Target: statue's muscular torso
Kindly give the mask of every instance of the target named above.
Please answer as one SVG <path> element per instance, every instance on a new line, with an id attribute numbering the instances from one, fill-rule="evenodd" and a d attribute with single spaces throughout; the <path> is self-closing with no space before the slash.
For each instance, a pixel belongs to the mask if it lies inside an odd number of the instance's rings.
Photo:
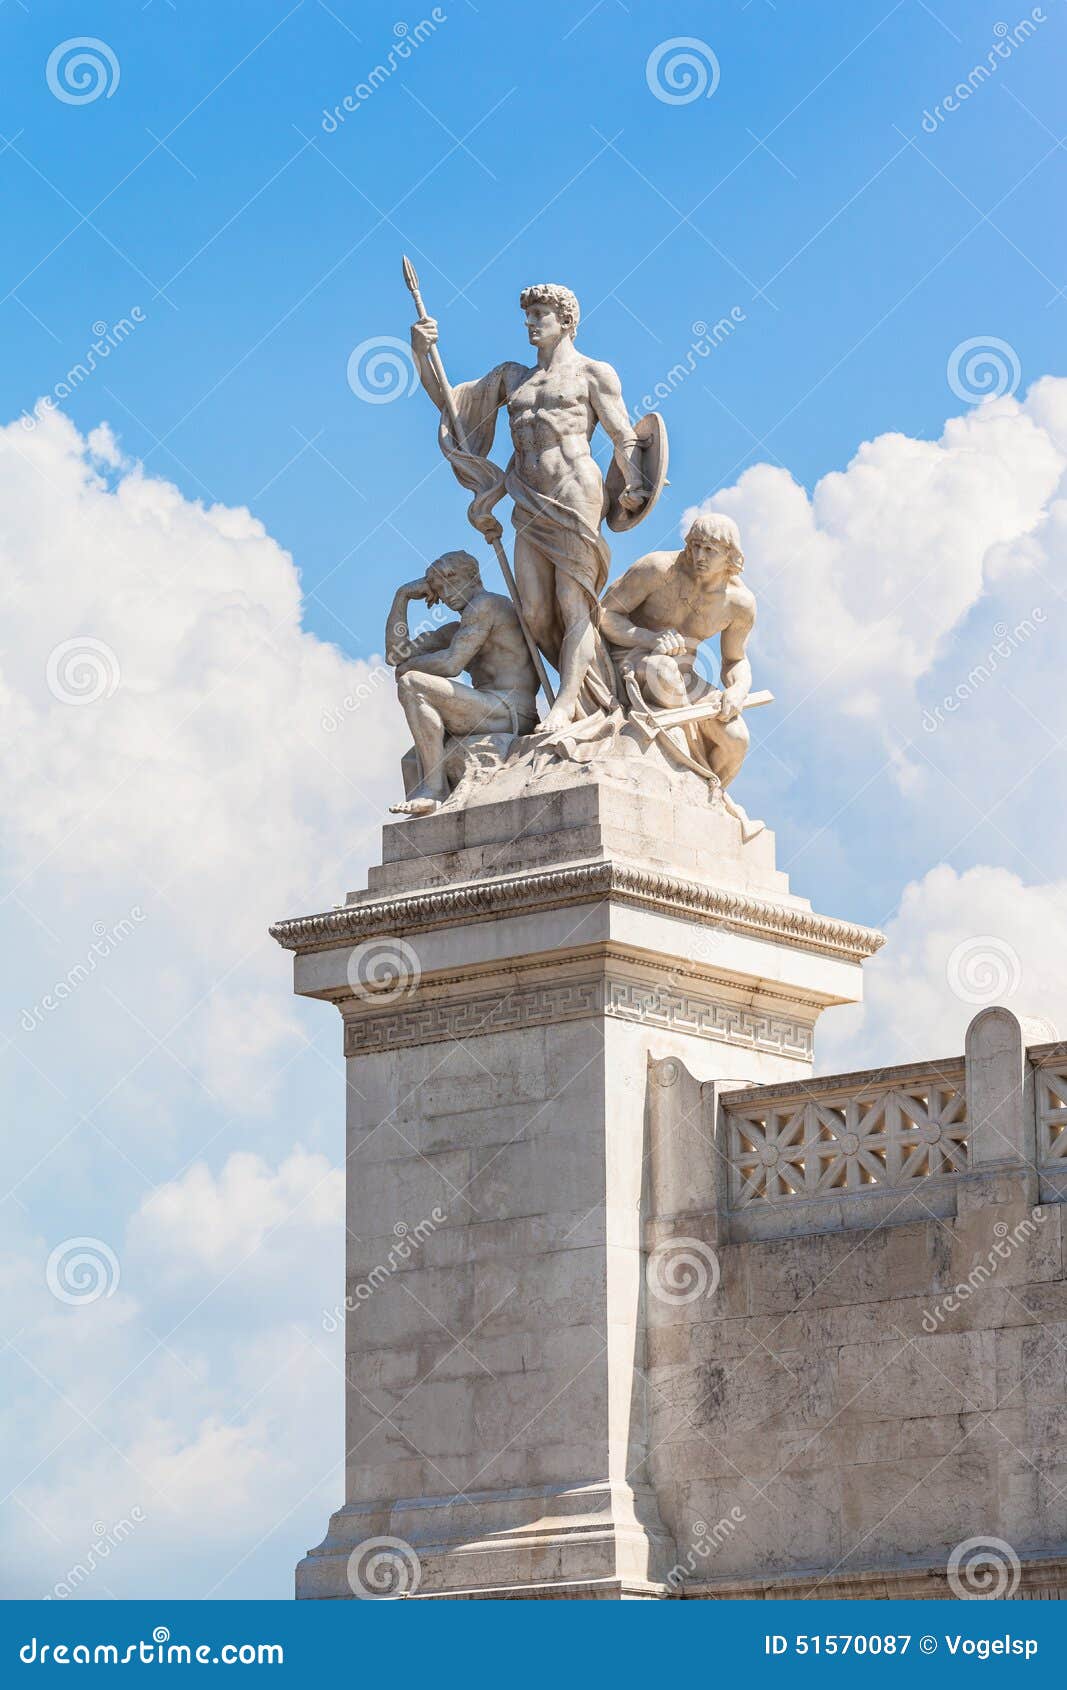
<path id="1" fill-rule="evenodd" d="M 743 582 L 735 579 L 720 587 L 705 587 L 680 567 L 681 554 L 666 554 L 671 560 L 642 599 L 632 608 L 631 617 L 636 625 L 656 630 L 672 628 L 687 638 L 703 641 L 720 633 L 738 620 L 748 620 L 754 602 L 751 592 Z"/>
<path id="2" fill-rule="evenodd" d="M 473 686 L 520 694 L 533 710 L 538 683 L 516 613 L 510 600 L 501 595 L 484 591 L 468 604 L 462 615 L 460 627 L 475 630 L 482 636 L 482 644 L 467 664 Z"/>
<path id="3" fill-rule="evenodd" d="M 590 451 L 590 440 L 598 420 L 594 400 L 600 365 L 576 353 L 573 359 L 547 369 L 511 364 L 503 366 L 504 400 L 508 410 L 517 473 L 528 486 L 581 512 L 591 527 L 598 527 L 602 513 L 604 494 L 602 475 Z"/>
<path id="4" fill-rule="evenodd" d="M 684 675 L 692 670 L 696 647 L 703 641 L 732 630 L 744 641 L 755 617 L 755 598 L 745 583 L 736 577 L 721 585 L 703 584 L 698 576 L 683 567 L 685 552 L 661 552 L 647 554 L 608 589 L 603 601 L 602 625 L 609 642 L 618 645 L 618 637 L 612 633 L 616 614 L 623 621 L 655 632 L 674 630 L 688 641 L 690 650 L 675 658 Z"/>

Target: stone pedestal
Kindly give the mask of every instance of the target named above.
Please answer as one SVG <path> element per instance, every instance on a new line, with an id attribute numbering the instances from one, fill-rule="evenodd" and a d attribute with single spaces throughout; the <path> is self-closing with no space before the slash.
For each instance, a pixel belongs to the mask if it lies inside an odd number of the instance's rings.
<path id="1" fill-rule="evenodd" d="M 298 1566 L 297 1596 L 343 1598 L 358 1594 L 659 1597 L 675 1555 L 649 1478 L 645 1357 L 645 1235 L 655 1199 L 647 1095 L 649 1058 L 676 1058 L 701 1079 L 737 1085 L 800 1079 L 811 1072 L 813 1026 L 824 1007 L 860 998 L 860 964 L 880 940 L 866 929 L 815 915 L 775 868 L 772 834 L 742 845 L 738 822 L 708 802 L 699 781 L 681 796 L 668 776 L 551 764 L 512 796 L 503 780 L 486 785 L 481 803 L 384 828 L 383 862 L 342 908 L 278 924 L 274 936 L 296 954 L 296 991 L 335 1002 L 343 1017 L 348 1080 L 347 1183 L 346 1496 L 323 1541 Z"/>

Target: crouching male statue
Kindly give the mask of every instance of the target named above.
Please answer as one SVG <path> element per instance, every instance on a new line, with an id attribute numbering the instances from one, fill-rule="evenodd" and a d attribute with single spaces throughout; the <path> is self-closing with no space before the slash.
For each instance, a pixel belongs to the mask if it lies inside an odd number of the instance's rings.
<path id="1" fill-rule="evenodd" d="M 740 713 L 750 694 L 752 674 L 745 648 L 757 614 L 754 595 L 740 578 L 744 560 L 737 526 L 729 516 L 711 513 L 696 517 L 689 528 L 683 550 L 651 552 L 634 563 L 606 592 L 601 605 L 600 629 L 624 675 L 631 672 L 654 710 L 673 710 L 715 695 L 694 668 L 699 643 L 717 634 L 721 634 L 721 702 L 718 711 L 689 722 L 684 731 L 724 789 L 736 777 L 748 749 L 749 733 Z"/>
<path id="2" fill-rule="evenodd" d="M 537 725 L 537 678 L 517 616 L 509 598 L 485 590 L 476 559 L 464 550 L 443 553 L 427 570 L 424 577 L 400 587 L 395 596 L 386 627 L 386 660 L 395 669 L 399 699 L 412 734 L 417 768 L 409 784 L 410 759 L 405 757 L 407 800 L 390 807 L 394 813 L 418 816 L 432 813 L 450 794 L 445 736 L 460 738 L 494 733 L 527 734 Z M 411 601 L 424 601 L 429 607 L 443 601 L 460 619 L 411 637 L 406 616 Z M 456 678 L 467 669 L 474 685 L 468 686 Z"/>

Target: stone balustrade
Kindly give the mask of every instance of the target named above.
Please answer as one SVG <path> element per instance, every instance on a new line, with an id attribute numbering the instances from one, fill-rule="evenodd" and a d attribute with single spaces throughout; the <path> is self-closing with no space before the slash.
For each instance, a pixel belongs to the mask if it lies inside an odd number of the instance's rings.
<path id="1" fill-rule="evenodd" d="M 809 1230 L 869 1225 L 956 1213 L 958 1181 L 1021 1163 L 1033 1171 L 1036 1195 L 1054 1201 L 1067 1195 L 1067 1042 L 1025 1046 L 1023 1029 L 1009 1011 L 991 1008 L 976 1017 L 968 1031 L 965 1056 L 746 1089 L 705 1088 L 705 1103 L 717 1116 L 719 1210 L 727 1236 L 738 1239 L 781 1236 Z"/>

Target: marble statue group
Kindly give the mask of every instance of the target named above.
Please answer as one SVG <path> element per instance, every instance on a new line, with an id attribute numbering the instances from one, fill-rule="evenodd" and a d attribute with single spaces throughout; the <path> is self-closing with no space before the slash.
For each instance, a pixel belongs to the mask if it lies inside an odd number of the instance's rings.
<path id="1" fill-rule="evenodd" d="M 555 756 L 587 763 L 626 744 L 704 780 L 710 801 L 736 814 L 746 839 L 761 829 L 727 794 L 748 749 L 745 707 L 770 701 L 770 693 L 753 692 L 747 642 L 755 620 L 755 598 L 742 576 L 744 558 L 737 526 L 729 516 L 707 512 L 692 519 L 682 548 L 648 552 L 608 586 L 610 551 L 602 530 L 627 531 L 650 513 L 667 479 L 667 430 L 655 412 L 631 423 L 616 370 L 578 350 L 579 302 L 569 288 L 549 282 L 530 286 L 519 297 L 534 362 L 503 362 L 475 380 L 450 386 L 439 354 L 437 321 L 425 312 L 414 271 L 406 259 L 403 271 L 418 312 L 410 340 L 422 384 L 440 414 L 439 443 L 459 482 L 473 495 L 468 519 L 495 551 L 509 595 L 486 590 L 477 560 L 465 549 L 444 551 L 420 578 L 399 588 L 389 614 L 385 645 L 414 745 L 403 761 L 406 796 L 393 811 L 415 817 L 466 801 L 474 785 L 517 758 Z M 410 604 L 445 605 L 455 616 L 412 634 L 408 619 Z M 504 471 L 490 457 L 499 410 L 506 409 L 513 451 Z M 721 643 L 719 686 L 710 685 L 701 672 L 700 647 L 717 635 Z M 514 570 L 508 560 L 495 505 L 505 494 L 512 500 Z M 590 447 L 598 423 L 612 444 L 612 463 L 604 477 Z M 559 673 L 553 690 L 546 663 Z M 539 720 L 538 691 L 548 704 Z"/>

